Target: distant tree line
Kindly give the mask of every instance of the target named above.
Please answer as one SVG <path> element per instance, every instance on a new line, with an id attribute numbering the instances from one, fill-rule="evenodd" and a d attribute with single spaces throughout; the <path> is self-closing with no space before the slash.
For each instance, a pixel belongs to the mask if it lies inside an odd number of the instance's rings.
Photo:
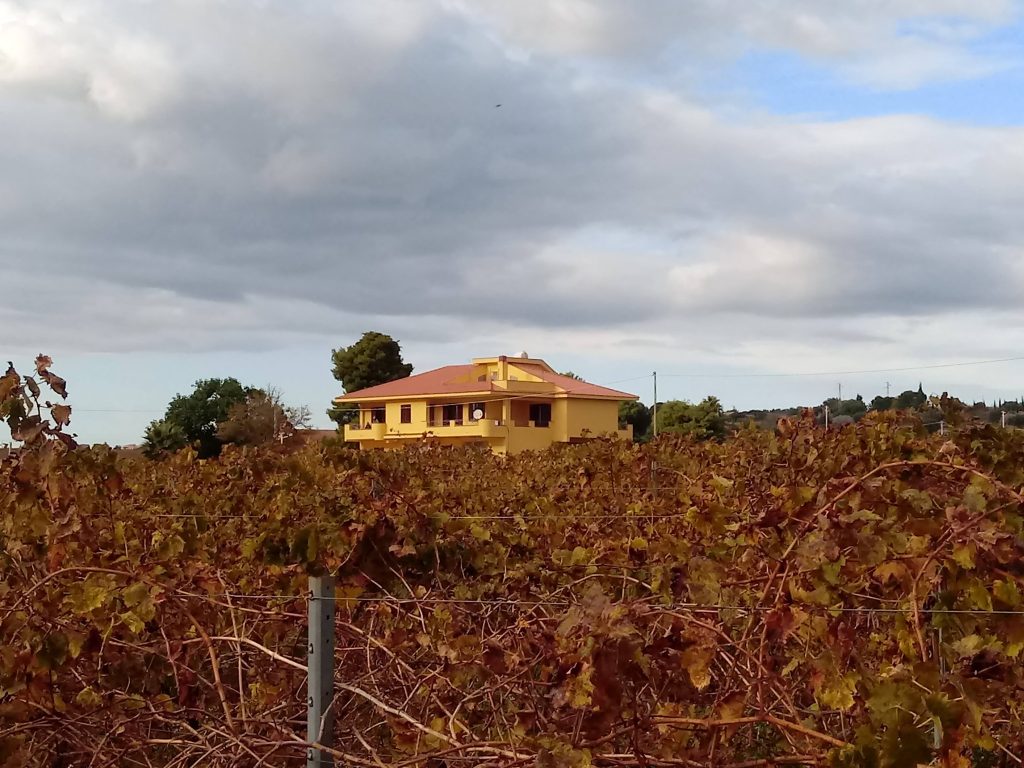
<path id="1" fill-rule="evenodd" d="M 1024 399 L 1011 401 L 998 400 L 990 406 L 983 402 L 964 403 L 944 393 L 940 396 L 928 396 L 920 383 L 917 389 L 904 391 L 894 396 L 876 396 L 867 403 L 859 393 L 852 399 L 829 398 L 812 409 L 819 423 L 824 423 L 827 408 L 829 424 L 837 426 L 858 421 L 870 412 L 898 410 L 915 413 L 932 429 L 942 422 L 950 424 L 971 420 L 998 424 L 1002 422 L 1004 412 L 1006 427 L 1024 427 Z M 680 400 L 659 401 L 657 411 L 658 433 L 685 434 L 700 440 L 721 438 L 733 430 L 749 425 L 770 429 L 774 428 L 780 418 L 798 416 L 809 409 L 802 407 L 740 411 L 724 411 L 717 397 L 710 396 L 697 403 Z M 634 440 L 643 442 L 653 437 L 654 408 L 639 402 L 622 402 L 619 412 L 620 427 L 632 425 Z"/>

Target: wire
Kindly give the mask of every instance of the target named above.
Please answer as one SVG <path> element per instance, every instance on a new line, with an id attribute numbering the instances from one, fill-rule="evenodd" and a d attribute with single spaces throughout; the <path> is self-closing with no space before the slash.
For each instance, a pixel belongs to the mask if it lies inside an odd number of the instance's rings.
<path id="1" fill-rule="evenodd" d="M 406 597 L 389 596 L 379 597 L 355 596 L 315 597 L 309 594 L 277 595 L 252 595 L 225 593 L 224 596 L 236 599 L 297 600 L 319 600 L 339 602 L 376 603 L 409 603 L 467 605 L 547 607 L 571 607 L 584 605 L 579 601 L 567 600 L 478 598 Z M 825 606 L 801 604 L 792 604 L 782 607 L 796 607 L 802 610 L 838 613 L 879 614 L 897 615 L 917 612 L 932 615 L 984 615 L 1015 616 L 1024 615 L 1024 610 L 966 609 L 927 609 L 916 607 Z M 774 612 L 779 606 L 771 605 L 705 604 L 684 602 L 673 602 L 661 604 L 637 600 L 633 601 L 609 601 L 607 605 L 618 606 L 645 605 L 651 609 L 676 610 L 705 613 L 729 611 Z"/>
<path id="2" fill-rule="evenodd" d="M 984 360 L 890 368 L 812 372 L 774 373 L 718 373 L 702 374 L 698 373 L 686 374 L 659 374 L 659 376 L 670 378 L 745 378 L 806 377 L 886 373 L 973 366 L 1024 361 L 1024 357 L 1010 357 L 998 359 Z"/>
<path id="3" fill-rule="evenodd" d="M 686 517 L 689 513 L 675 513 L 637 514 L 633 515 L 621 514 L 587 515 L 533 515 L 529 514 L 513 515 L 464 515 L 452 516 L 445 522 L 455 522 L 460 520 L 483 521 L 515 521 L 520 519 L 533 523 L 551 520 L 623 520 L 632 519 L 643 520 Z M 160 518 L 205 519 L 211 522 L 233 519 L 251 520 L 257 522 L 266 522 L 266 518 L 255 515 L 207 515 L 203 513 L 167 513 L 146 515 L 147 518 Z M 679 490 L 679 486 L 665 486 L 652 489 L 670 491 Z M 647 487 L 632 489 L 642 491 L 653 490 Z"/>
<path id="4" fill-rule="evenodd" d="M 154 408 L 150 409 L 99 409 L 72 407 L 73 413 L 161 413 L 166 410 Z"/>

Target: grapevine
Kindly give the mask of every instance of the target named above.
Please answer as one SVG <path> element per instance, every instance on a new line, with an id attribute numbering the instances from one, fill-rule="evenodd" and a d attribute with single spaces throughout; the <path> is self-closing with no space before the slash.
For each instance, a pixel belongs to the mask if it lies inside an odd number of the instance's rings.
<path id="1" fill-rule="evenodd" d="M 64 432 L 72 411 L 54 410 L 12 370 L 0 382 L 0 416 L 16 419 L 25 446 L 0 461 L 0 760 L 3 766 L 279 766 L 301 764 L 304 753 L 307 576 L 328 572 L 338 576 L 333 753 L 339 762 L 370 768 L 428 766 L 763 766 L 773 765 L 902 766 L 939 761 L 947 765 L 1017 765 L 1024 754 L 1023 433 L 979 427 L 946 440 L 892 415 L 872 416 L 856 427 L 826 433 L 809 421 L 782 422 L 776 431 L 742 430 L 722 443 L 664 439 L 642 446 L 604 440 L 502 459 L 483 451 L 425 445 L 399 452 L 359 452 L 333 442 L 301 449 L 228 447 L 217 460 L 200 460 L 189 449 L 155 462 L 101 448 L 76 449 Z M 43 382 L 66 387 L 42 357 Z"/>

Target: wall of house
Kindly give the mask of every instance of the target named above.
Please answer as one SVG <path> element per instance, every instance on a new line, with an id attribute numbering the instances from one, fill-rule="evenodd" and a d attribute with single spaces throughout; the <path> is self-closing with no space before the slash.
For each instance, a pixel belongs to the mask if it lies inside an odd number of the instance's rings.
<path id="1" fill-rule="evenodd" d="M 588 435 L 592 437 L 597 437 L 603 434 L 615 434 L 618 430 L 618 401 L 592 400 L 577 398 L 567 400 L 566 439 L 583 436 L 584 430 L 589 430 Z"/>
<path id="2" fill-rule="evenodd" d="M 507 403 L 513 420 L 499 427 L 492 426 L 491 437 L 485 438 L 484 426 L 471 423 L 468 406 L 464 406 L 466 420 L 461 427 L 430 427 L 428 420 L 428 400 L 393 401 L 385 404 L 386 433 L 391 436 L 383 439 L 363 439 L 359 441 L 362 448 L 398 448 L 409 444 L 414 439 L 428 432 L 433 433 L 433 438 L 446 445 L 461 445 L 484 442 L 497 453 L 517 453 L 527 450 L 543 450 L 555 442 L 564 442 L 584 436 L 597 437 L 601 435 L 618 433 L 618 402 L 577 398 L 564 398 L 552 400 L 551 424 L 546 428 L 528 427 L 530 403 L 527 399 L 512 399 Z M 488 400 L 485 405 L 485 421 L 503 421 L 504 400 Z M 412 422 L 407 424 L 401 424 L 401 408 L 405 403 L 412 406 Z M 437 434 L 449 429 L 450 434 Z"/>
<path id="3" fill-rule="evenodd" d="M 507 447 L 507 453 L 513 454 L 528 450 L 544 450 L 556 442 L 554 430 L 550 427 L 546 428 L 512 427 L 508 430 Z"/>

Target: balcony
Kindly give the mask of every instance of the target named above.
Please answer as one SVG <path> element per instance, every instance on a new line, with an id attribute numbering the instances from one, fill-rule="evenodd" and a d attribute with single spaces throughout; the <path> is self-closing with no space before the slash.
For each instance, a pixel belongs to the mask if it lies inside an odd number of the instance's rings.
<path id="1" fill-rule="evenodd" d="M 360 441 L 365 440 L 383 440 L 387 434 L 387 425 L 384 423 L 379 423 L 375 422 L 364 426 L 357 424 L 349 424 L 345 425 L 344 436 L 346 440 Z"/>

